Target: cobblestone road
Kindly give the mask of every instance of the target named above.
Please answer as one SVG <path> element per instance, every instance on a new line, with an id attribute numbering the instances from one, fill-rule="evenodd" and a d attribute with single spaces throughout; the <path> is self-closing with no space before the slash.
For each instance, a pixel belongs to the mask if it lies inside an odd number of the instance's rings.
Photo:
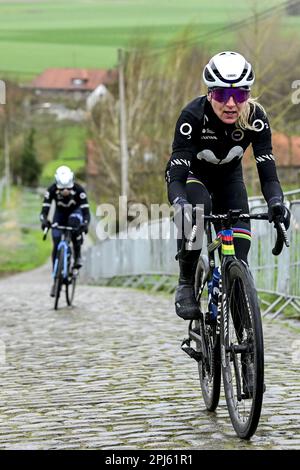
<path id="1" fill-rule="evenodd" d="M 186 332 L 186 323 L 175 316 L 172 299 L 162 295 L 150 295 L 141 291 L 83 286 L 78 287 L 76 305 L 73 309 L 64 308 L 54 312 L 49 295 L 49 272 L 43 268 L 32 273 L 4 279 L 0 283 L 1 304 L 0 345 L 6 348 L 6 362 L 0 365 L 0 449 L 254 449 L 300 449 L 300 382 L 296 348 L 299 335 L 277 323 L 265 323 L 266 361 L 266 392 L 261 420 L 257 433 L 250 442 L 243 442 L 236 437 L 231 425 L 223 397 L 216 413 L 212 415 L 205 411 L 199 388 L 196 364 L 180 350 L 180 343 Z"/>

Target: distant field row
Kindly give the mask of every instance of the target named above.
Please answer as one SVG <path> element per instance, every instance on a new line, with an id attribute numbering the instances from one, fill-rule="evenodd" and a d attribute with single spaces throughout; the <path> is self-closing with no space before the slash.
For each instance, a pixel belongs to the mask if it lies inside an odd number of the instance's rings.
<path id="1" fill-rule="evenodd" d="M 227 3 L 223 0 L 123 0 L 54 0 L 34 2 L 30 1 L 16 2 L 0 2 L 1 30 L 17 30 L 48 29 L 50 25 L 59 29 L 64 28 L 122 26 L 130 27 L 175 24 L 182 25 L 190 22 L 199 23 L 223 23 L 238 20 L 248 15 L 251 7 L 255 3 L 250 1 L 231 0 Z M 282 4 L 283 0 L 262 0 L 257 7 L 261 10 Z"/>
<path id="2" fill-rule="evenodd" d="M 117 48 L 128 47 L 134 38 L 151 38 L 153 48 L 162 47 L 188 25 L 201 44 L 208 44 L 212 50 L 229 48 L 236 44 L 236 32 L 230 30 L 222 34 L 211 34 L 226 25 L 252 16 L 251 6 L 255 2 L 234 0 L 227 2 L 220 0 L 163 0 L 54 0 L 50 1 L 0 2 L 0 71 L 2 76 L 15 74 L 28 79 L 48 67 L 115 67 L 117 60 Z M 297 18 L 284 18 L 285 31 L 299 32 L 300 17 Z M 264 10 L 284 4 L 281 0 L 260 1 L 259 8 Z"/>
<path id="3" fill-rule="evenodd" d="M 129 47 L 138 43 L 144 38 L 150 39 L 152 46 L 156 48 L 164 45 L 182 31 L 182 27 L 171 25 L 167 27 L 162 27 L 137 29 L 128 31 L 124 28 L 107 28 L 100 30 L 94 29 L 60 30 L 15 32 L 9 32 L 8 36 L 0 32 L 0 70 L 18 74 L 33 76 L 48 67 L 66 67 L 109 68 L 117 66 L 117 52 L 119 47 Z M 235 34 L 229 33 L 222 41 L 223 47 L 229 48 L 235 43 Z M 218 45 L 220 38 L 218 37 L 211 41 L 211 46 Z M 210 28 L 206 25 L 200 29 L 203 35 Z M 190 29 L 195 31 L 195 27 Z"/>

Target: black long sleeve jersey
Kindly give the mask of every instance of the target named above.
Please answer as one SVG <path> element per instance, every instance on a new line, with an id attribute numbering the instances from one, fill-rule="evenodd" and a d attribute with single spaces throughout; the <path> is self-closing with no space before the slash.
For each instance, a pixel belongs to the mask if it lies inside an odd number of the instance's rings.
<path id="1" fill-rule="evenodd" d="M 48 215 L 50 209 L 51 203 L 54 200 L 56 204 L 56 211 L 59 211 L 63 213 L 67 216 L 77 209 L 81 209 L 83 217 L 83 220 L 89 223 L 90 219 L 90 213 L 88 200 L 87 195 L 83 187 L 79 184 L 75 183 L 68 196 L 63 196 L 61 190 L 58 189 L 55 183 L 49 187 L 45 193 L 42 208 L 41 215 L 41 219 L 46 219 Z"/>
<path id="2" fill-rule="evenodd" d="M 176 125 L 174 139 L 172 147 L 173 151 L 166 168 L 166 179 L 168 186 L 168 195 L 171 205 L 177 197 L 186 197 L 185 187 L 188 175 L 191 173 L 205 184 L 205 180 L 212 185 L 214 181 L 221 181 L 234 170 L 241 166 L 241 161 L 247 147 L 252 144 L 263 195 L 267 203 L 272 198 L 283 200 L 283 196 L 276 169 L 274 157 L 272 153 L 271 132 L 267 115 L 257 106 L 249 119 L 255 130 L 245 130 L 238 127 L 234 124 L 225 124 L 218 118 L 206 96 L 200 96 L 188 104 L 182 111 Z"/>

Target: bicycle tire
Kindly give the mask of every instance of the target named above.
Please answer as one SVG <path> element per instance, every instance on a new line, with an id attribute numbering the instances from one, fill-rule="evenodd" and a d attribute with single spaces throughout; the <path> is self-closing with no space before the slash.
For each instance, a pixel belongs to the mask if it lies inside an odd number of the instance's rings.
<path id="1" fill-rule="evenodd" d="M 54 309 L 57 310 L 58 308 L 58 304 L 63 283 L 63 275 L 64 255 L 63 249 L 60 249 L 60 250 L 57 256 L 58 261 L 56 274 L 55 279 L 55 285 L 54 290 L 55 294 L 54 305 Z"/>
<path id="2" fill-rule="evenodd" d="M 68 306 L 72 306 L 72 305 L 74 298 L 76 285 L 76 281 L 77 277 L 75 276 L 73 272 L 72 271 L 71 276 L 72 274 L 71 281 L 69 281 L 69 275 L 66 284 L 66 299 Z"/>
<path id="3" fill-rule="evenodd" d="M 207 286 L 209 270 L 208 257 L 201 255 L 198 262 L 195 278 L 195 292 L 196 298 L 199 303 L 201 314 L 201 319 L 194 322 L 196 329 L 199 329 L 202 340 L 205 338 L 208 354 L 208 360 L 201 359 L 198 363 L 199 380 L 203 398 L 207 411 L 215 411 L 219 402 L 221 382 L 220 346 L 220 336 L 217 332 L 217 323 L 209 325 L 206 321 L 206 314 L 208 311 L 208 288 Z M 203 351 L 200 342 L 196 342 L 196 351 Z"/>
<path id="4" fill-rule="evenodd" d="M 247 266 L 238 260 L 233 260 L 225 269 L 225 282 L 223 282 L 221 323 L 221 358 L 223 382 L 227 406 L 233 427 L 237 435 L 243 439 L 250 439 L 257 429 L 261 413 L 264 389 L 264 357 L 263 334 L 261 318 L 257 295 L 252 276 Z"/>

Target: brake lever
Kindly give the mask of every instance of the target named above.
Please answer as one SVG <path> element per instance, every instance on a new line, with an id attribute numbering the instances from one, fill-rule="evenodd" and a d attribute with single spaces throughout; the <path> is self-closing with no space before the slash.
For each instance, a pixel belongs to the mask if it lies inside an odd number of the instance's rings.
<path id="1" fill-rule="evenodd" d="M 289 247 L 290 245 L 290 243 L 288 237 L 287 231 L 284 225 L 285 224 L 281 222 L 280 224 L 282 232 L 282 233 L 286 247 Z"/>
<path id="2" fill-rule="evenodd" d="M 44 236 L 43 234 L 43 240 L 45 241 L 46 240 L 49 229 L 49 227 L 46 227 L 43 232 Z"/>
<path id="3" fill-rule="evenodd" d="M 272 253 L 274 256 L 278 256 L 282 251 L 284 245 L 289 248 L 290 244 L 285 226 L 282 222 L 275 222 L 274 225 L 277 231 L 277 236 L 274 248 L 272 249 Z"/>

